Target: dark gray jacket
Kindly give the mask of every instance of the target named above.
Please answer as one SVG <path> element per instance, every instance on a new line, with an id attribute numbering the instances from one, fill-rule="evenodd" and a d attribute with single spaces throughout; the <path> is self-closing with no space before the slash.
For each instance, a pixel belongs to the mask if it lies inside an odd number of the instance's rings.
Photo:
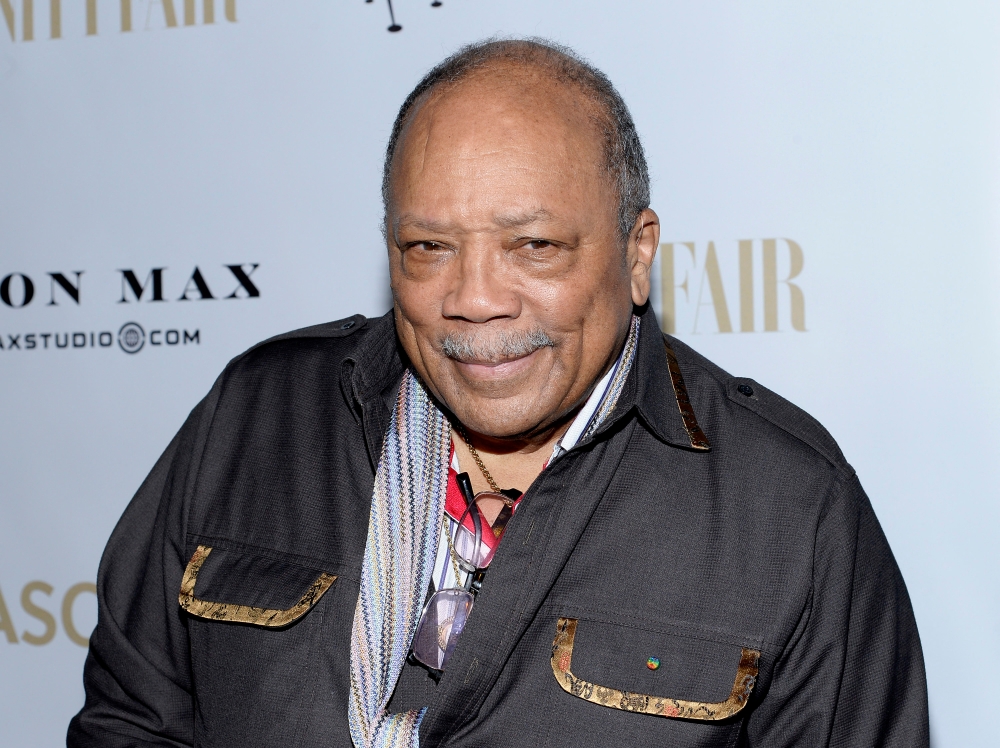
<path id="1" fill-rule="evenodd" d="M 927 746 L 928 734 L 925 678 L 919 640 L 905 586 L 868 499 L 831 436 L 813 419 L 755 382 L 730 376 L 675 339 L 661 337 L 653 312 L 646 310 L 634 367 L 611 418 L 538 477 L 513 519 L 447 670 L 437 686 L 420 667 L 406 666 L 393 698 L 392 710 L 430 706 L 421 728 L 421 746 L 803 746 Z M 348 748 L 349 633 L 357 599 L 375 469 L 403 365 L 391 315 L 372 321 L 359 316 L 277 337 L 236 358 L 193 412 L 133 499 L 108 543 L 98 577 L 99 617 L 85 668 L 86 704 L 69 726 L 70 748 L 121 746 L 270 746 Z"/>

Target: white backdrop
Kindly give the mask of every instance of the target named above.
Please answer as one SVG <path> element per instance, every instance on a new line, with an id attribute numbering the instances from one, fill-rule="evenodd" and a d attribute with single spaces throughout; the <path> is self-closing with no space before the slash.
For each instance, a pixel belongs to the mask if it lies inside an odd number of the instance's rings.
<path id="1" fill-rule="evenodd" d="M 396 0 L 399 33 L 390 34 L 383 1 L 141 0 L 0 1 L 0 564 L 0 744 L 56 747 L 82 699 L 81 670 L 96 609 L 91 589 L 103 545 L 124 506 L 171 437 L 228 359 L 256 341 L 284 330 L 360 312 L 376 316 L 389 307 L 386 264 L 378 228 L 381 156 L 396 108 L 423 71 L 462 43 L 497 33 L 540 34 L 574 46 L 607 72 L 629 102 L 648 151 L 665 244 L 656 301 L 679 336 L 732 372 L 753 377 L 810 411 L 829 428 L 861 475 L 909 585 L 925 649 L 936 747 L 996 746 L 994 720 L 985 719 L 1000 664 L 1000 586 L 996 584 L 1000 442 L 1000 211 L 1000 8 L 994 2 L 735 2 L 460 0 Z M 240 268 L 259 295 L 251 296 L 228 265 Z M 131 269 L 141 300 L 124 276 Z"/>

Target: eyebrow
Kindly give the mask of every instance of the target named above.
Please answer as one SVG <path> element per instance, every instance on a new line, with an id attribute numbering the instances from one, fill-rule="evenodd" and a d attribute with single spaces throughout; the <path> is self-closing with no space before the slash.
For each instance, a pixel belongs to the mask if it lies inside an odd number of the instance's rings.
<path id="1" fill-rule="evenodd" d="M 544 208 L 527 213 L 518 213 L 493 216 L 493 222 L 502 228 L 510 229 L 523 227 L 539 220 L 548 219 L 553 217 L 552 213 Z M 394 221 L 396 232 L 403 226 L 421 231 L 425 231 L 437 233 L 445 233 L 454 228 L 451 224 L 430 219 L 425 219 L 410 215 L 405 215 Z"/>

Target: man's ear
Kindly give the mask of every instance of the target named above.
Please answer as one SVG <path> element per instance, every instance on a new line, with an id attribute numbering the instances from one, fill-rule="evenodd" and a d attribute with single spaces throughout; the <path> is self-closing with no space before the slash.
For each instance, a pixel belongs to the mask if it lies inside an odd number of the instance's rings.
<path id="1" fill-rule="evenodd" d="M 652 264 L 659 244 L 660 228 L 658 216 L 652 209 L 648 208 L 639 213 L 629 237 L 628 252 L 628 261 L 631 279 L 631 290 L 633 303 L 637 306 L 643 306 L 649 298 L 650 290 Z"/>

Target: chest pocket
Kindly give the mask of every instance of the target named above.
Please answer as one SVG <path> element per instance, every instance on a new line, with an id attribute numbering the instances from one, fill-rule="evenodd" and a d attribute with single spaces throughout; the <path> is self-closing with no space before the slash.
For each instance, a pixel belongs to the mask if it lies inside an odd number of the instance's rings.
<path id="1" fill-rule="evenodd" d="M 330 665 L 324 661 L 324 633 L 340 614 L 347 615 L 352 603 L 342 595 L 335 574 L 302 563 L 297 557 L 288 558 L 235 547 L 224 547 L 221 543 L 212 547 L 199 544 L 184 572 L 177 602 L 187 615 L 196 713 L 196 746 L 223 746 L 313 745 L 314 739 L 332 726 L 323 724 L 325 710 L 316 700 L 316 692 L 330 690 L 316 686 L 327 678 Z M 303 725 L 312 723 L 313 731 L 304 734 Z"/>
<path id="2" fill-rule="evenodd" d="M 199 544 L 185 570 L 179 595 L 179 604 L 190 615 L 210 620 L 235 622 L 273 628 L 284 627 L 300 619 L 319 601 L 336 580 L 336 576 L 297 565 L 222 550 L 216 553 L 208 570 L 203 575 L 203 570 L 214 548 Z M 200 576 L 202 582 L 199 597 L 194 594 Z M 294 598 L 304 589 L 301 597 Z"/>
<path id="3" fill-rule="evenodd" d="M 679 748 L 713 748 L 735 745 L 757 681 L 761 651 L 742 642 L 709 632 L 651 625 L 646 622 L 613 621 L 585 617 L 557 617 L 552 633 L 549 677 L 559 686 L 551 691 L 552 722 L 546 743 L 547 748 L 584 744 L 593 746 L 670 745 Z"/>
<path id="4" fill-rule="evenodd" d="M 743 647 L 662 635 L 643 630 L 597 622 L 584 622 L 585 634 L 577 644 L 578 619 L 560 618 L 557 623 L 551 658 L 552 669 L 558 683 L 566 692 L 602 706 L 657 716 L 707 721 L 722 721 L 734 716 L 746 706 L 757 678 L 760 651 Z M 644 673 L 640 664 L 646 654 Z"/>

